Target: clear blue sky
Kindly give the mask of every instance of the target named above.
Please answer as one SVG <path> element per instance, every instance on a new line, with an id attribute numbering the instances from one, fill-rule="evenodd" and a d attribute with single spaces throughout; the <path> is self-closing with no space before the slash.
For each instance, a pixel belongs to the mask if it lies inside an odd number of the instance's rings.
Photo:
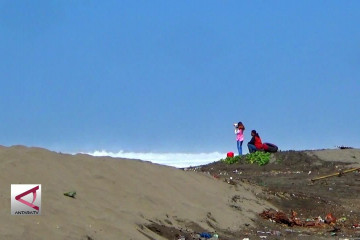
<path id="1" fill-rule="evenodd" d="M 18 144 L 43 147 L 68 152 L 100 149 L 134 151 L 177 152 L 208 152 L 237 150 L 232 122 L 243 121 L 246 128 L 246 142 L 250 141 L 250 131 L 256 128 L 264 142 L 273 142 L 283 149 L 305 149 L 332 148 L 337 145 L 360 147 L 360 1 L 129 1 L 4 1 L 0 2 L 0 80 L 0 144 L 8 146 Z"/>

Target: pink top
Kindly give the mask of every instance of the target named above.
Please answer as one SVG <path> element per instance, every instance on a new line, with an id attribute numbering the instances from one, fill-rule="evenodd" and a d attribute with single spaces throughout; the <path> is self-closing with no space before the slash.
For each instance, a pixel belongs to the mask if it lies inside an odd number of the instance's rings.
<path id="1" fill-rule="evenodd" d="M 243 129 L 235 129 L 236 139 L 238 141 L 243 141 L 244 139 Z"/>

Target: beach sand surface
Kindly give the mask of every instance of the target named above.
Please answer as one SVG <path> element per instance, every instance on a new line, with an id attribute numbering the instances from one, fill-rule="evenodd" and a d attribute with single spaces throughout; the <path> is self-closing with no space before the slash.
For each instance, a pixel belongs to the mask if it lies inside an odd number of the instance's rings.
<path id="1" fill-rule="evenodd" d="M 193 172 L 155 164 L 138 160 L 118 159 L 107 157 L 94 157 L 82 154 L 74 155 L 58 153 L 39 148 L 19 146 L 0 147 L 0 239 L 53 239 L 87 239 L 100 240 L 117 239 L 164 239 L 146 227 L 149 223 L 156 223 L 184 229 L 189 228 L 193 223 L 208 231 L 213 231 L 217 229 L 226 229 L 230 231 L 235 231 L 247 224 L 252 225 L 253 220 L 263 209 L 273 207 L 256 196 L 256 188 L 250 187 L 245 184 L 232 185 L 215 178 L 211 174 Z M 11 215 L 11 184 L 41 184 L 42 190 L 41 216 L 17 216 Z M 70 191 L 77 191 L 76 199 L 62 195 Z"/>
<path id="2" fill-rule="evenodd" d="M 335 149 L 326 149 L 322 150 L 318 150 L 308 151 L 306 152 L 311 156 L 315 156 L 322 160 L 330 162 L 335 162 L 352 163 L 348 166 L 350 167 L 354 167 L 355 168 L 360 167 L 360 160 L 359 162 L 360 157 L 360 153 L 359 149 L 341 149 L 343 150 Z"/>

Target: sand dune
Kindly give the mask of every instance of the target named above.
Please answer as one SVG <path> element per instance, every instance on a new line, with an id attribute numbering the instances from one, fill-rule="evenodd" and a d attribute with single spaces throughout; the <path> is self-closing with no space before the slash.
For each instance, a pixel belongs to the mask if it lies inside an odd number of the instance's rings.
<path id="1" fill-rule="evenodd" d="M 346 149 L 342 150 L 336 149 L 327 149 L 323 150 L 319 150 L 307 151 L 307 153 L 311 156 L 315 156 L 325 161 L 350 163 L 352 164 L 348 167 L 360 167 L 360 163 L 359 161 L 360 157 L 360 153 L 359 149 Z"/>
<path id="2" fill-rule="evenodd" d="M 208 223 L 215 228 L 222 229 L 237 230 L 246 223 L 251 224 L 251 219 L 265 208 L 270 207 L 269 203 L 260 200 L 256 197 L 254 188 L 249 188 L 245 185 L 234 186 L 218 180 L 207 174 L 202 174 L 154 164 L 137 160 L 119 159 L 104 157 L 94 157 L 86 155 L 71 155 L 52 152 L 45 149 L 14 146 L 12 147 L 0 147 L 0 224 L 1 228 L 0 239 L 95 239 L 149 239 L 145 234 L 155 239 L 163 239 L 143 226 L 153 221 L 178 227 L 185 227 L 192 222 L 210 231 L 213 230 Z M 10 211 L 10 184 L 42 184 L 42 216 L 11 216 Z M 62 194 L 73 190 L 77 191 L 76 199 L 67 197 Z M 237 195 L 242 201 L 233 202 L 230 200 Z"/>

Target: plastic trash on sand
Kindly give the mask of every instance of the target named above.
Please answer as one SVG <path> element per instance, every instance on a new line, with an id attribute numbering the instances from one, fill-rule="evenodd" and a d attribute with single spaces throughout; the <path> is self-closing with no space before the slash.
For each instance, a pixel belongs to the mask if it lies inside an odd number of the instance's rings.
<path id="1" fill-rule="evenodd" d="M 75 198 L 76 194 L 76 191 L 72 191 L 64 193 L 64 195 L 70 197 Z"/>
<path id="2" fill-rule="evenodd" d="M 333 213 L 328 213 L 325 218 L 325 223 L 329 224 L 332 223 L 336 223 L 336 218 L 331 214 Z"/>
<path id="3" fill-rule="evenodd" d="M 200 237 L 208 239 L 212 237 L 213 236 L 209 233 L 205 232 L 201 233 L 200 232 Z"/>
<path id="4" fill-rule="evenodd" d="M 227 157 L 231 157 L 230 158 L 234 157 L 234 153 L 232 152 L 228 152 L 227 155 Z"/>

